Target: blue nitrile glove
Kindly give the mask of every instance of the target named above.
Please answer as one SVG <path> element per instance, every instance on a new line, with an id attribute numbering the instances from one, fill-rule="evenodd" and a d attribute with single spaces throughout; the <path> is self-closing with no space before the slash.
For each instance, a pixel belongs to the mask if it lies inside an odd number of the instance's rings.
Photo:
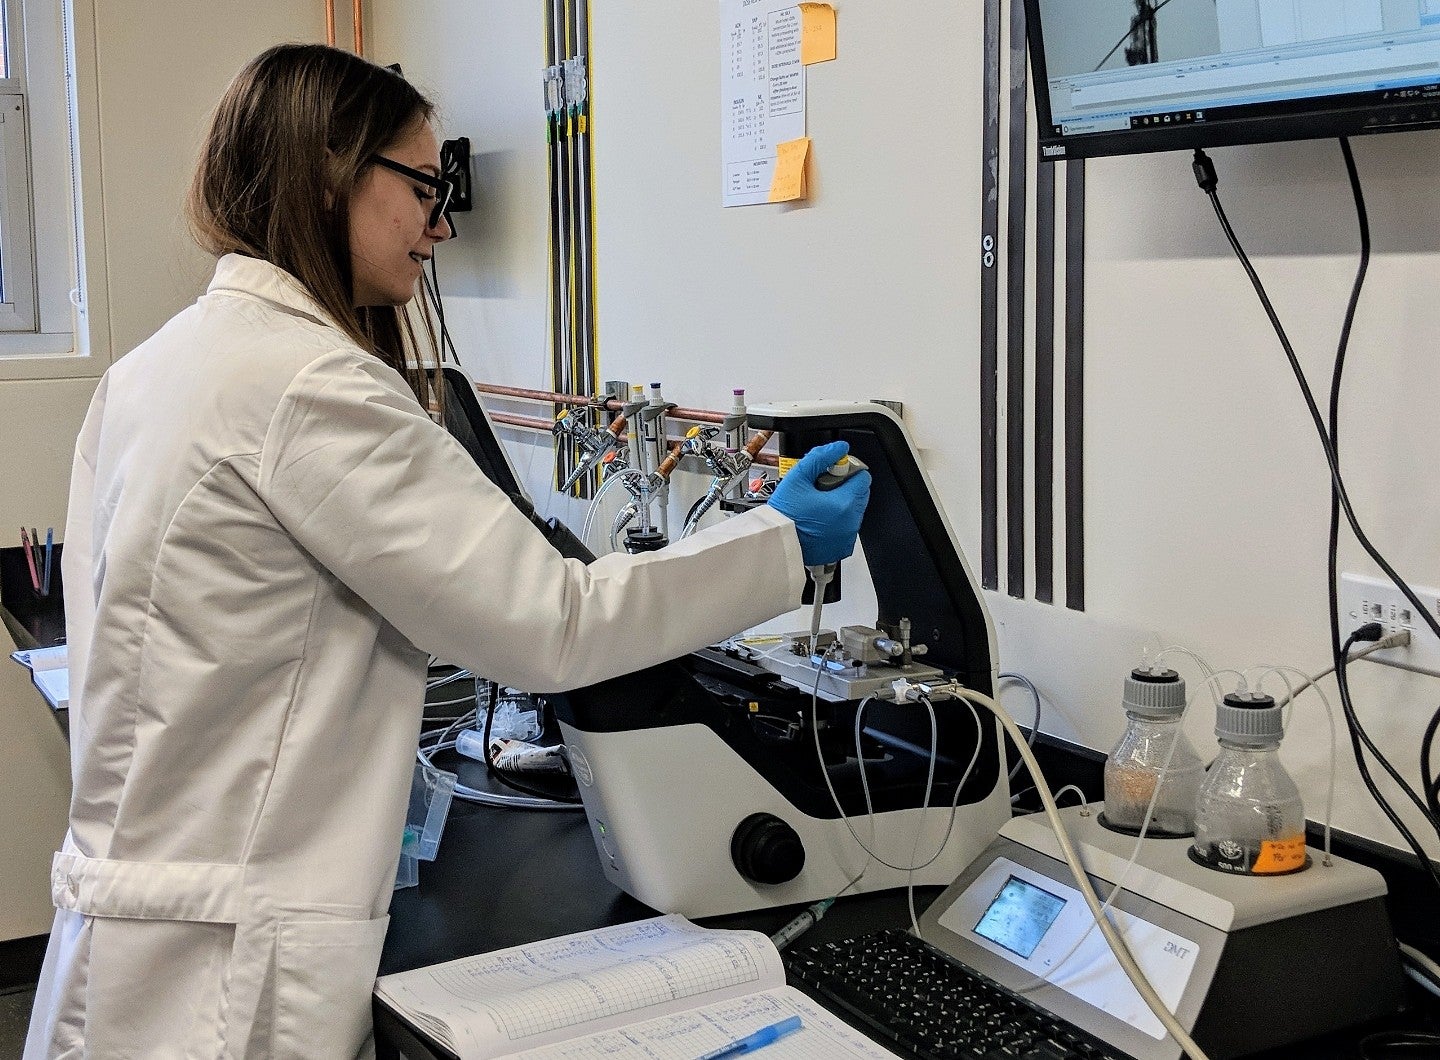
<path id="1" fill-rule="evenodd" d="M 870 479 L 869 471 L 855 471 L 843 482 L 830 491 L 817 490 L 814 483 L 818 477 L 848 454 L 848 442 L 838 441 L 814 448 L 798 461 L 780 481 L 768 504 L 795 522 L 805 566 L 813 566 L 837 563 L 852 554 L 869 495 Z"/>

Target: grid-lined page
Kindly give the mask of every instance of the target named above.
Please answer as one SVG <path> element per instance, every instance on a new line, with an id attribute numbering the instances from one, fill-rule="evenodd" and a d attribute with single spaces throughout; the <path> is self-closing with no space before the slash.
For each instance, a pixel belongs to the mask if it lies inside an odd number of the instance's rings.
<path id="1" fill-rule="evenodd" d="M 895 1055 L 837 1018 L 791 987 L 784 987 L 776 991 L 760 993 L 683 1012 L 521 1053 L 515 1060 L 691 1060 L 796 1014 L 802 1021 L 801 1029 L 764 1046 L 765 1060 L 894 1060 Z"/>
<path id="2" fill-rule="evenodd" d="M 439 1035 L 466 1060 L 483 1060 L 565 1040 L 581 1032 L 601 1031 L 691 1008 L 705 1001 L 723 1000 L 784 985 L 784 972 L 777 952 L 767 938 L 755 932 L 707 930 L 674 915 L 568 936 L 384 977 L 377 984 L 377 992 L 420 1024 L 438 1033 L 437 1020 L 450 1033 Z"/>

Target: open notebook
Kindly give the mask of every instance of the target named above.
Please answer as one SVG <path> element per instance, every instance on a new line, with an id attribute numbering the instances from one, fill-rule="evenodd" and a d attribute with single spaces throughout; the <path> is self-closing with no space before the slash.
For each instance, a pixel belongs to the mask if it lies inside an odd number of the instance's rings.
<path id="1" fill-rule="evenodd" d="M 466 1060 L 494 1060 L 501 1057 L 528 1060 L 613 1060 L 629 1056 L 663 1060 L 692 1060 L 791 1016 L 800 1016 L 802 1028 L 765 1047 L 765 1060 L 884 1060 L 895 1056 L 788 986 L 778 952 L 766 936 L 753 932 L 704 929 L 675 914 L 576 934 L 381 977 L 375 993 L 386 1004 Z"/>
<path id="2" fill-rule="evenodd" d="M 31 671 L 33 681 L 54 710 L 67 709 L 69 704 L 69 679 L 67 646 L 62 644 L 58 646 L 16 651 L 11 653 L 11 658 Z"/>

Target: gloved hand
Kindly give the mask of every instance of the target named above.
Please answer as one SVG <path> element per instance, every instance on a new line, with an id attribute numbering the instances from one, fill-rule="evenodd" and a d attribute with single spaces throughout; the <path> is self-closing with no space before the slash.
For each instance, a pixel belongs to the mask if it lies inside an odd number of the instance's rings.
<path id="1" fill-rule="evenodd" d="M 816 479 L 848 453 L 848 442 L 837 441 L 811 449 L 784 476 L 769 500 L 768 504 L 795 522 L 805 566 L 813 566 L 837 563 L 852 553 L 869 496 L 870 476 L 868 471 L 855 471 L 831 491 L 822 491 L 815 488 Z"/>

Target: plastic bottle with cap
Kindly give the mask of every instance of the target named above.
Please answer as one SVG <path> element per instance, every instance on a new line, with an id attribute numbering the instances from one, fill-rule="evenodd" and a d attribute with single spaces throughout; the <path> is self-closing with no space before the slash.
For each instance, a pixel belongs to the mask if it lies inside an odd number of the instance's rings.
<path id="1" fill-rule="evenodd" d="M 1186 703 L 1185 681 L 1173 670 L 1160 667 L 1134 669 L 1124 682 L 1123 707 L 1127 716 L 1127 728 L 1107 760 L 1104 771 L 1104 810 L 1100 819 L 1106 827 L 1128 834 L 1139 834 L 1147 808 L 1154 799 L 1149 826 L 1144 830 L 1147 837 L 1187 837 L 1193 834 L 1196 799 L 1204 771 L 1202 760 L 1180 726 Z"/>
<path id="2" fill-rule="evenodd" d="M 1305 847 L 1305 815 L 1299 790 L 1279 759 L 1278 751 L 1283 733 L 1282 709 L 1270 696 L 1256 692 L 1234 692 L 1226 696 L 1217 711 L 1216 734 L 1222 749 L 1202 785 L 1197 802 L 1195 837 L 1191 850 L 1193 860 L 1220 871 L 1250 875 L 1277 875 L 1302 870 L 1309 863 Z"/>

